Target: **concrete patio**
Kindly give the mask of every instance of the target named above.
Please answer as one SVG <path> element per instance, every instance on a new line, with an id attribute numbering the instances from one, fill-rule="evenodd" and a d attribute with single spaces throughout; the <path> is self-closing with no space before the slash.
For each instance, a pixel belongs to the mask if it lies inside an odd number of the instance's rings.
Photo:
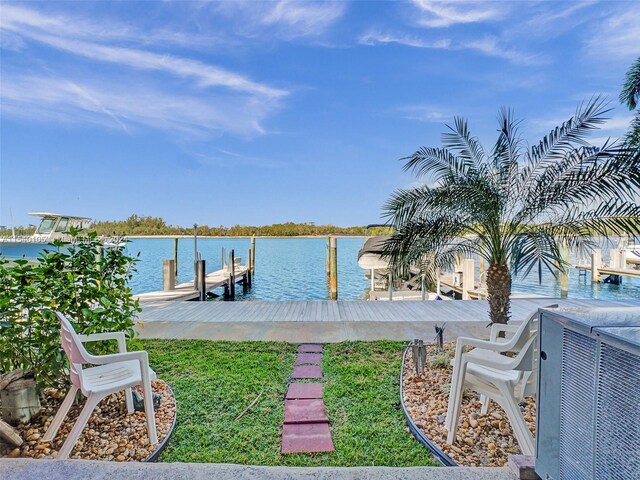
<path id="1" fill-rule="evenodd" d="M 415 480 L 508 480 L 512 478 L 507 468 L 425 467 L 396 468 L 390 467 L 353 467 L 349 468 L 327 467 L 310 468 L 304 467 L 268 467 L 222 464 L 182 463 L 124 463 L 79 460 L 64 461 L 20 459 L 0 459 L 0 478 L 10 480 L 31 480 L 36 479 L 59 480 L 113 480 L 117 479 L 138 480 L 178 480 L 182 479 L 197 480 L 247 480 L 251 479 L 270 480 L 394 480 L 398 479 Z"/>

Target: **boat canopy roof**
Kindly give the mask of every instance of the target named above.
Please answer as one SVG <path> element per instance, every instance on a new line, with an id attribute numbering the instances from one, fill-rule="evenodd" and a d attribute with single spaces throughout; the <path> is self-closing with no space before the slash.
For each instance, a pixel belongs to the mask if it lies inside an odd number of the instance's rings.
<path id="1" fill-rule="evenodd" d="M 63 217 L 71 219 L 84 220 L 92 220 L 88 217 L 86 217 L 71 215 L 64 215 L 56 213 L 44 212 L 29 212 L 28 215 L 42 217 Z"/>
<path id="2" fill-rule="evenodd" d="M 372 254 L 381 255 L 383 250 L 384 244 L 391 236 L 372 236 L 374 237 L 367 238 L 363 244 L 362 248 L 358 251 L 358 260 L 365 254 Z"/>

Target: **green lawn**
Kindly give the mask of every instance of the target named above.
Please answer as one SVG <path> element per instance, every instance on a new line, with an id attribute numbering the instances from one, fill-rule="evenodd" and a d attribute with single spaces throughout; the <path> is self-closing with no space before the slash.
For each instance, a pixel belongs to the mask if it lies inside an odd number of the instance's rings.
<path id="1" fill-rule="evenodd" d="M 171 385 L 178 401 L 178 423 L 168 447 L 161 456 L 162 461 L 203 462 L 306 466 L 327 465 L 345 466 L 370 465 L 407 466 L 435 464 L 428 452 L 409 433 L 399 404 L 398 380 L 403 344 L 399 342 L 347 342 L 325 346 L 323 369 L 325 374 L 324 399 L 332 426 L 332 434 L 336 450 L 332 453 L 308 455 L 299 454 L 282 456 L 279 452 L 284 399 L 295 356 L 296 346 L 278 342 L 225 342 L 168 340 L 144 340 L 141 346 L 149 352 L 151 364 L 161 378 Z M 239 420 L 234 420 L 262 390 L 263 395 L 255 406 Z"/>

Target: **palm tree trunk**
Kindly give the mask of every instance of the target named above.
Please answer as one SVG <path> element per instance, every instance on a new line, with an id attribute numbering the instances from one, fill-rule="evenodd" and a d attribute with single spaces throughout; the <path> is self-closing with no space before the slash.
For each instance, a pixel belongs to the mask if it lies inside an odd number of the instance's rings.
<path id="1" fill-rule="evenodd" d="M 509 267 L 506 265 L 492 264 L 488 269 L 486 283 L 487 283 L 488 297 L 491 323 L 498 323 L 505 324 L 509 321 L 510 312 L 511 277 Z"/>

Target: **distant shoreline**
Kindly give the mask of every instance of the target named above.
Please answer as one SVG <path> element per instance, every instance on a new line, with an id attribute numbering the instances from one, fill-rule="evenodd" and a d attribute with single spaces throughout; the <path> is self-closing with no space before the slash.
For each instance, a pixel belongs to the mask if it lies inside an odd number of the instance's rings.
<path id="1" fill-rule="evenodd" d="M 367 235 L 300 235 L 282 236 L 260 235 L 255 235 L 256 238 L 276 238 L 280 239 L 293 238 L 326 238 L 330 236 L 338 238 L 362 238 Z M 124 235 L 124 238 L 131 239 L 145 239 L 156 238 L 169 239 L 194 238 L 194 235 Z M 255 236 L 238 236 L 233 235 L 223 236 L 214 236 L 198 235 L 197 238 L 229 239 L 236 238 L 246 238 L 250 239 Z"/>

